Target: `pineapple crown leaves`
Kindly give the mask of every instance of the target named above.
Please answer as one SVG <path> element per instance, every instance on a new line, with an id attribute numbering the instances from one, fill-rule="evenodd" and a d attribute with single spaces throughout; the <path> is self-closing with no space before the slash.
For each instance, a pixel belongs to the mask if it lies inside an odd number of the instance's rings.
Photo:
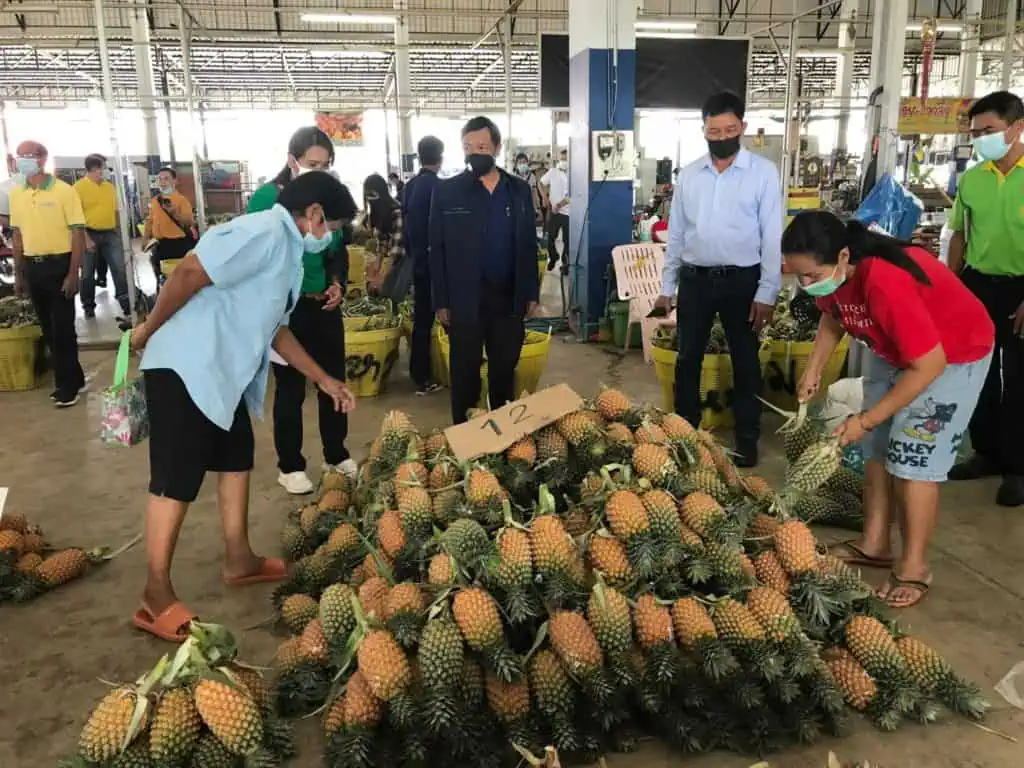
<path id="1" fill-rule="evenodd" d="M 556 501 L 554 496 L 546 484 L 540 484 L 538 491 L 538 499 L 536 512 L 536 516 L 541 516 L 547 514 L 554 514 L 557 507 Z"/>
<path id="2" fill-rule="evenodd" d="M 378 574 L 387 582 L 389 586 L 394 586 L 396 582 L 393 571 L 389 564 L 381 555 L 378 549 L 372 545 L 368 538 L 358 531 L 357 534 L 376 564 Z"/>
<path id="3" fill-rule="evenodd" d="M 527 665 L 535 653 L 540 649 L 547 638 L 549 623 L 545 620 L 538 629 L 533 643 L 523 658 L 523 667 Z"/>

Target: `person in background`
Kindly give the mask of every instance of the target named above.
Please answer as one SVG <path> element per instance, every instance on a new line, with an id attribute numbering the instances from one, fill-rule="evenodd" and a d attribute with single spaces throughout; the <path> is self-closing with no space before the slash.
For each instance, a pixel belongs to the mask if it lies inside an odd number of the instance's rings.
<path id="1" fill-rule="evenodd" d="M 514 376 L 525 335 L 525 319 L 534 313 L 540 300 L 535 221 L 530 189 L 527 183 L 497 167 L 495 159 L 501 148 L 501 134 L 494 122 L 483 116 L 469 120 L 462 129 L 462 145 L 468 169 L 456 177 L 441 182 L 434 193 L 430 217 L 430 270 L 437 320 L 448 329 L 450 344 L 452 418 L 455 424 L 466 422 L 468 409 L 478 406 L 481 385 L 480 370 L 485 348 L 487 357 L 489 403 L 493 410 L 515 399 Z"/>
<path id="2" fill-rule="evenodd" d="M 995 356 L 969 429 L 973 456 L 952 469 L 951 480 L 970 480 L 994 475 L 1003 477 L 995 501 L 1004 507 L 1024 506 L 1024 445 L 1019 436 L 1024 420 L 1024 139 L 1024 104 L 1019 96 L 1001 90 L 977 100 L 969 110 L 974 149 L 982 161 L 960 178 L 956 200 L 947 224 L 954 232 L 949 248 L 949 266 L 984 304 L 996 329 Z"/>
<path id="3" fill-rule="evenodd" d="M 10 216 L 10 191 L 16 187 L 24 184 L 24 178 L 19 172 L 17 168 L 16 158 L 12 155 L 8 155 L 6 159 L 6 163 L 8 174 L 8 178 L 0 182 L 0 228 L 9 228 Z"/>
<path id="4" fill-rule="evenodd" d="M 152 255 L 153 268 L 159 283 L 161 273 L 160 268 L 160 261 L 182 259 L 196 243 L 195 230 L 195 221 L 192 206 L 188 199 L 176 190 L 177 174 L 172 167 L 161 168 L 158 174 L 158 193 L 151 201 L 149 213 L 145 223 L 144 240 L 155 239 L 157 244 Z"/>
<path id="5" fill-rule="evenodd" d="M 414 263 L 413 289 L 414 293 L 414 311 L 412 336 L 410 346 L 410 375 L 417 389 L 417 395 L 426 395 L 441 389 L 441 385 L 431 379 L 430 344 L 434 318 L 429 263 L 429 220 L 432 197 L 440 181 L 438 176 L 443 160 L 444 144 L 435 136 L 426 136 L 419 141 L 417 149 L 421 170 L 406 186 L 403 201 L 403 213 L 407 250 Z"/>
<path id="6" fill-rule="evenodd" d="M 379 291 L 389 268 L 396 266 L 405 255 L 403 214 L 401 205 L 391 196 L 387 181 L 377 173 L 365 178 L 363 190 L 364 202 L 368 211 L 367 222 L 377 242 L 377 256 L 372 264 L 367 264 L 367 282 L 375 291 Z M 383 260 L 389 257 L 389 263 Z"/>
<path id="7" fill-rule="evenodd" d="M 115 287 L 115 296 L 125 318 L 130 314 L 128 289 L 121 237 L 118 228 L 117 189 L 106 177 L 106 157 L 95 153 L 85 158 L 86 176 L 75 183 L 74 188 L 80 198 L 85 219 L 87 243 L 82 270 L 81 301 L 86 317 L 95 317 L 95 287 L 100 284 L 98 277 L 101 263 L 107 266 Z"/>
<path id="8" fill-rule="evenodd" d="M 340 311 L 347 275 L 347 252 L 340 229 L 334 231 L 326 248 L 319 242 L 302 255 L 303 274 L 301 293 L 290 314 L 289 328 L 316 363 L 335 379 L 345 380 L 345 354 L 344 329 Z M 307 463 L 303 453 L 303 404 L 306 397 L 306 378 L 300 371 L 279 361 L 272 361 L 275 384 L 273 411 L 274 442 L 278 458 L 278 483 L 291 495 L 311 494 L 315 486 L 307 474 Z M 327 134 L 314 125 L 297 130 L 289 140 L 286 164 L 275 178 L 254 191 L 247 210 L 251 213 L 272 209 L 286 185 L 294 179 L 314 170 L 330 170 L 334 160 L 334 146 Z M 348 419 L 346 414 L 334 408 L 331 398 L 321 391 L 318 395 L 318 419 L 325 471 L 339 471 L 354 477 L 358 467 L 347 449 Z M 343 186 L 344 199 L 343 219 L 350 220 L 358 209 L 347 188 Z"/>
<path id="9" fill-rule="evenodd" d="M 388 176 L 388 181 L 390 188 L 394 190 L 394 196 L 397 201 L 401 203 L 403 199 L 405 188 L 405 183 L 397 172 L 391 172 Z"/>
<path id="10" fill-rule="evenodd" d="M 539 182 L 538 177 L 531 165 L 528 154 L 520 152 L 515 156 L 514 167 L 514 172 L 516 176 L 526 182 L 530 187 L 536 216 L 539 217 L 543 207 Z M 540 221 L 540 217 L 536 220 Z"/>
<path id="11" fill-rule="evenodd" d="M 568 161 L 567 150 L 562 150 L 554 167 L 548 170 L 539 181 L 545 191 L 550 210 L 549 218 L 547 222 L 548 244 L 548 271 L 553 270 L 560 260 L 562 264 L 562 272 L 568 274 L 570 201 L 569 192 Z M 556 246 L 560 236 L 563 243 L 563 252 L 560 257 Z"/>
<path id="12" fill-rule="evenodd" d="M 654 306 L 667 311 L 676 298 L 679 339 L 675 388 L 675 411 L 696 426 L 701 418 L 700 377 L 705 350 L 716 315 L 721 319 L 728 341 L 735 379 L 734 399 L 736 464 L 745 468 L 757 466 L 761 408 L 757 399 L 761 386 L 758 334 L 772 317 L 781 282 L 781 254 L 782 206 L 778 171 L 772 162 L 741 148 L 740 140 L 746 128 L 743 99 L 726 91 L 709 98 L 703 108 L 704 132 L 710 152 L 682 169 L 674 191 L 669 216 L 669 233 L 662 279 L 662 290 Z"/>
<path id="13" fill-rule="evenodd" d="M 59 409 L 75 405 L 86 382 L 79 358 L 75 320 L 75 296 L 78 292 L 80 272 L 85 245 L 85 221 L 80 199 L 72 187 L 45 171 L 48 150 L 36 141 L 24 141 L 16 148 L 16 164 L 24 182 L 10 190 L 10 225 L 14 231 L 12 248 L 15 261 L 15 285 L 18 293 L 28 293 L 39 321 L 54 370 L 55 389 L 50 398 Z"/>
<path id="14" fill-rule="evenodd" d="M 284 560 L 259 557 L 252 550 L 248 535 L 248 507 L 255 446 L 250 414 L 260 417 L 265 399 L 271 349 L 327 396 L 336 410 L 350 413 L 356 401 L 346 384 L 330 375 L 313 360 L 289 328 L 289 316 L 303 290 L 303 253 L 324 248 L 355 207 L 342 184 L 328 173 L 318 171 L 299 176 L 282 188 L 272 209 L 242 216 L 210 230 L 170 276 L 148 318 L 132 332 L 132 347 L 145 350 L 142 361 L 150 429 L 150 479 L 146 523 L 147 580 L 133 622 L 137 628 L 173 643 L 185 640 L 194 613 L 178 600 L 171 579 L 171 566 L 181 525 L 208 472 L 218 473 L 218 497 L 225 542 L 224 581 L 229 587 L 279 581 L 288 575 Z"/>
<path id="15" fill-rule="evenodd" d="M 946 480 L 981 392 L 992 359 L 994 326 L 981 302 L 947 268 L 925 250 L 871 231 L 855 219 L 845 224 L 828 211 L 812 211 L 796 216 L 781 238 L 787 266 L 822 312 L 807 368 L 798 386 L 798 399 L 805 403 L 818 392 L 825 364 L 846 332 L 863 341 L 868 348 L 865 371 L 863 411 L 847 419 L 834 433 L 843 446 L 861 442 L 866 460 L 864 499 L 865 524 L 862 536 L 835 546 L 834 553 L 854 565 L 892 569 L 879 595 L 893 608 L 910 608 L 927 595 L 932 577 L 926 556 L 938 515 L 940 484 Z M 902 551 L 895 561 L 891 555 L 891 509 L 898 509 Z"/>

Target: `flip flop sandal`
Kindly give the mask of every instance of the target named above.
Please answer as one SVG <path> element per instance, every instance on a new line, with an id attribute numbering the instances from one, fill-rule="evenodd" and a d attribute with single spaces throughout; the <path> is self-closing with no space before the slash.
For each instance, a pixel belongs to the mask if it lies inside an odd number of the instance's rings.
<path id="1" fill-rule="evenodd" d="M 903 609 L 910 608 L 918 604 L 928 595 L 932 580 L 925 581 L 901 579 L 891 572 L 885 585 L 889 588 L 884 596 L 880 596 L 891 609 Z M 905 588 L 916 590 L 918 596 L 908 601 L 894 601 L 891 597 L 893 591 L 900 588 Z"/>
<path id="2" fill-rule="evenodd" d="M 851 539 L 828 546 L 828 552 L 849 565 L 872 568 L 892 569 L 893 564 L 893 558 L 877 557 L 869 555 L 855 543 L 857 539 Z M 833 551 L 837 547 L 845 547 L 852 555 L 845 555 Z"/>
<path id="3" fill-rule="evenodd" d="M 263 558 L 259 570 L 252 574 L 240 577 L 226 578 L 224 581 L 226 585 L 231 587 L 246 586 L 265 583 L 275 583 L 285 580 L 288 574 L 286 562 L 279 558 Z"/>
<path id="4" fill-rule="evenodd" d="M 160 614 L 154 617 L 151 611 L 144 605 L 140 606 L 133 617 L 133 625 L 140 630 L 171 643 L 183 643 L 189 636 L 189 624 L 198 617 L 180 601 L 172 604 Z"/>

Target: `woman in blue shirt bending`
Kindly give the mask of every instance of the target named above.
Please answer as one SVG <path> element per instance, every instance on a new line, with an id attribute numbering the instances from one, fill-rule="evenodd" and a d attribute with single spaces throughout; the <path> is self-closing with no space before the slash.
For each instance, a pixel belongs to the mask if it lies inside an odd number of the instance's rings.
<path id="1" fill-rule="evenodd" d="M 147 581 L 134 622 L 138 628 L 174 643 L 186 639 L 193 613 L 178 600 L 171 582 L 170 570 L 178 534 L 190 503 L 196 499 L 206 472 L 218 472 L 218 497 L 225 539 L 226 561 L 222 574 L 227 585 L 237 586 L 282 580 L 286 574 L 284 561 L 254 555 L 248 539 L 248 507 L 250 476 L 254 463 L 254 442 L 250 413 L 262 418 L 271 348 L 329 397 L 338 411 L 349 412 L 356 401 L 346 384 L 328 375 L 306 352 L 288 327 L 289 316 L 301 293 L 304 253 L 328 247 L 334 233 L 356 213 L 346 188 L 330 174 L 317 171 L 301 175 L 282 189 L 275 205 L 267 211 L 243 216 L 209 231 L 166 283 L 148 320 L 133 331 L 132 347 L 146 349 L 142 362 L 150 424 L 150 486 L 146 521 Z"/>

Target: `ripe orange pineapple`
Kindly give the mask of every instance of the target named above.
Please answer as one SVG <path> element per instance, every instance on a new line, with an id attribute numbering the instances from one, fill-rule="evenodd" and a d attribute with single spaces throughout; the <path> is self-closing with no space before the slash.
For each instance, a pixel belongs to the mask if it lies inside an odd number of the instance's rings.
<path id="1" fill-rule="evenodd" d="M 24 553 L 25 545 L 23 534 L 11 529 L 0 530 L 0 552 L 7 551 L 14 552 L 16 557 L 20 557 Z"/>
<path id="2" fill-rule="evenodd" d="M 403 582 L 392 587 L 385 597 L 383 611 L 383 618 L 388 621 L 402 613 L 420 614 L 426 607 L 423 594 L 418 585 L 410 582 Z"/>
<path id="3" fill-rule="evenodd" d="M 302 663 L 303 659 L 300 649 L 300 645 L 301 637 L 295 636 L 285 640 L 280 644 L 276 650 L 274 663 L 276 668 L 282 673 L 286 673 L 295 669 Z"/>
<path id="4" fill-rule="evenodd" d="M 632 580 L 633 572 L 628 560 L 625 548 L 618 539 L 605 535 L 595 535 L 589 541 L 588 556 L 591 567 L 595 570 L 602 572 L 609 583 L 615 585 L 622 585 Z"/>
<path id="5" fill-rule="evenodd" d="M 378 576 L 374 576 L 366 579 L 358 589 L 358 598 L 364 612 L 368 615 L 372 613 L 379 618 L 383 616 L 384 601 L 390 588 L 386 580 Z"/>
<path id="6" fill-rule="evenodd" d="M 818 563 L 815 538 L 809 527 L 800 520 L 790 520 L 780 525 L 773 534 L 773 541 L 779 561 L 789 574 L 796 575 L 807 573 L 816 570 Z"/>
<path id="7" fill-rule="evenodd" d="M 564 527 L 559 519 L 551 515 L 543 515 L 534 519 L 530 526 L 530 537 L 534 564 L 539 569 L 550 571 L 561 571 L 567 569 L 571 561 L 576 555 L 575 548 Z"/>
<path id="8" fill-rule="evenodd" d="M 5 531 L 13 531 L 23 535 L 29 531 L 27 519 L 24 514 L 8 512 L 4 514 L 0 521 L 0 532 Z"/>
<path id="9" fill-rule="evenodd" d="M 529 686 L 525 678 L 514 682 L 505 682 L 488 672 L 485 679 L 485 687 L 489 706 L 500 721 L 506 725 L 514 725 L 528 715 L 530 711 L 530 691 Z"/>
<path id="10" fill-rule="evenodd" d="M 331 553 L 336 553 L 349 552 L 358 548 L 360 544 L 359 534 L 353 525 L 349 523 L 343 523 L 332 531 L 325 545 L 325 549 Z"/>
<path id="11" fill-rule="evenodd" d="M 675 413 L 665 413 L 662 419 L 661 426 L 666 435 L 669 440 L 691 444 L 697 439 L 696 431 L 692 425 L 684 418 Z"/>
<path id="12" fill-rule="evenodd" d="M 650 443 L 644 443 L 636 446 L 633 453 L 633 465 L 639 475 L 649 480 L 656 485 L 663 485 L 670 478 L 678 474 L 678 468 L 666 447 L 662 445 Z"/>
<path id="13" fill-rule="evenodd" d="M 649 522 L 646 510 L 640 498 L 633 491 L 623 490 L 617 490 L 610 495 L 606 503 L 605 511 L 611 531 L 617 537 L 626 540 L 649 530 Z"/>
<path id="14" fill-rule="evenodd" d="M 294 634 L 300 634 L 307 624 L 319 615 L 319 605 L 311 596 L 301 593 L 290 595 L 282 602 L 280 612 L 282 620 L 287 628 Z"/>
<path id="15" fill-rule="evenodd" d="M 326 663 L 330 657 L 329 647 L 327 637 L 319 617 L 309 621 L 304 628 L 300 637 L 299 651 L 305 660 L 320 664 Z"/>
<path id="16" fill-rule="evenodd" d="M 357 655 L 358 668 L 363 674 L 370 689 L 376 697 L 382 701 L 387 702 L 398 696 L 406 693 L 411 682 L 411 672 L 408 659 L 390 632 L 383 630 L 374 630 L 369 633 L 360 645 Z"/>
<path id="17" fill-rule="evenodd" d="M 357 669 L 349 679 L 346 685 L 344 696 L 344 704 L 342 712 L 342 723 L 348 728 L 360 728 L 367 729 L 376 727 L 382 719 L 384 712 L 384 703 L 375 696 L 362 670 Z"/>
<path id="18" fill-rule="evenodd" d="M 680 503 L 679 509 L 682 522 L 704 539 L 713 538 L 715 533 L 716 526 L 720 525 L 726 518 L 725 512 L 719 502 L 711 496 L 702 492 L 689 493 Z"/>
<path id="19" fill-rule="evenodd" d="M 36 567 L 36 574 L 48 588 L 53 588 L 66 583 L 83 575 L 92 558 L 83 550 L 76 548 L 67 548 L 47 557 Z"/>
<path id="20" fill-rule="evenodd" d="M 474 587 L 457 591 L 452 606 L 455 619 L 468 646 L 477 652 L 484 652 L 504 642 L 503 630 L 497 605 L 492 597 L 482 589 Z"/>
<path id="21" fill-rule="evenodd" d="M 490 471 L 476 467 L 470 473 L 466 482 L 466 498 L 473 506 L 484 507 L 502 503 L 503 499 L 502 489 L 496 477 Z"/>
<path id="22" fill-rule="evenodd" d="M 260 748 L 263 737 L 263 731 L 261 714 L 251 696 L 241 690 L 216 680 L 204 679 L 199 681 L 194 690 L 195 704 L 203 721 L 209 729 L 227 749 L 237 756 L 248 756 Z"/>
<path id="23" fill-rule="evenodd" d="M 398 511 L 388 510 L 381 515 L 376 524 L 377 538 L 379 544 L 384 553 L 393 559 L 406 547 L 407 539 L 402 519 Z"/>
<path id="24" fill-rule="evenodd" d="M 455 579 L 455 567 L 454 562 L 450 555 L 443 553 L 438 553 L 431 558 L 428 568 L 428 583 L 437 586 L 454 583 Z"/>
<path id="25" fill-rule="evenodd" d="M 553 648 L 571 674 L 578 674 L 585 677 L 597 673 L 603 665 L 603 655 L 593 631 L 582 614 L 569 611 L 558 611 L 551 615 L 549 622 L 549 635 Z"/>
<path id="26" fill-rule="evenodd" d="M 94 763 L 102 763 L 116 756 L 130 731 L 132 718 L 137 702 L 137 695 L 133 688 L 122 686 L 107 693 L 91 714 L 81 734 L 79 741 L 79 751 L 82 757 Z"/>
<path id="27" fill-rule="evenodd" d="M 412 486 L 426 486 L 428 479 L 428 473 L 426 467 L 421 463 L 417 461 L 408 461 L 399 465 L 395 473 L 395 481 L 398 487 L 401 488 Z"/>
<path id="28" fill-rule="evenodd" d="M 774 590 L 767 587 L 759 586 L 751 590 L 747 597 L 747 607 L 765 630 L 769 638 L 777 642 L 782 642 L 800 633 L 801 629 L 800 623 L 786 598 Z"/>
<path id="29" fill-rule="evenodd" d="M 531 436 L 526 436 L 509 447 L 506 453 L 506 459 L 511 463 L 519 463 L 529 466 L 533 466 L 537 458 L 537 449 L 536 444 Z"/>
<path id="30" fill-rule="evenodd" d="M 608 425 L 605 430 L 605 434 L 608 442 L 614 445 L 625 446 L 632 446 L 634 443 L 634 436 L 629 427 L 624 424 L 616 422 Z"/>
<path id="31" fill-rule="evenodd" d="M 638 598 L 634 610 L 634 623 L 637 639 L 643 649 L 649 651 L 660 646 L 672 644 L 673 640 L 672 623 L 672 617 L 669 609 L 659 603 L 653 595 L 647 594 Z"/>
<path id="32" fill-rule="evenodd" d="M 619 390 L 609 388 L 601 391 L 597 397 L 595 403 L 598 411 L 605 420 L 612 421 L 617 421 L 620 419 L 632 409 L 632 405 L 628 397 Z"/>
<path id="33" fill-rule="evenodd" d="M 759 502 L 765 501 L 771 498 L 773 490 L 770 484 L 762 477 L 755 475 L 748 475 L 742 479 L 743 489 L 750 497 Z"/>
<path id="34" fill-rule="evenodd" d="M 404 528 L 407 534 L 415 538 L 429 536 L 432 520 L 432 500 L 428 491 L 423 487 L 407 487 L 401 493 L 398 500 L 398 511 Z"/>
<path id="35" fill-rule="evenodd" d="M 343 512 L 347 510 L 350 504 L 350 500 L 348 494 L 343 490 L 339 488 L 334 488 L 324 492 L 319 501 L 318 506 L 321 511 L 334 511 Z"/>
<path id="36" fill-rule="evenodd" d="M 829 670 L 842 691 L 847 704 L 853 708 L 860 711 L 866 710 L 878 694 L 877 686 L 874 680 L 852 655 L 844 651 L 844 653 L 826 661 Z"/>
<path id="37" fill-rule="evenodd" d="M 26 574 L 34 572 L 42 562 L 43 558 L 39 554 L 30 552 L 23 555 L 16 561 L 15 568 L 21 573 Z"/>
<path id="38" fill-rule="evenodd" d="M 780 524 L 780 519 L 767 514 L 758 512 L 751 522 L 748 532 L 748 537 L 761 538 L 768 538 L 773 536 Z"/>
<path id="39" fill-rule="evenodd" d="M 442 461 L 435 465 L 430 472 L 428 479 L 428 485 L 430 489 L 435 491 L 452 485 L 456 483 L 458 479 L 458 473 L 454 464 L 446 461 Z"/>
<path id="40" fill-rule="evenodd" d="M 781 595 L 788 595 L 791 584 L 790 578 L 779 561 L 774 551 L 766 550 L 757 556 L 754 562 L 755 572 L 758 581 Z"/>
<path id="41" fill-rule="evenodd" d="M 638 444 L 663 444 L 667 442 L 667 437 L 663 429 L 658 425 L 652 422 L 645 422 L 635 430 L 634 435 L 635 442 Z"/>
<path id="42" fill-rule="evenodd" d="M 199 738 L 202 727 L 202 722 L 188 690 L 184 688 L 175 688 L 164 692 L 156 706 L 149 730 L 149 746 L 150 756 L 158 765 L 178 765 L 183 763 L 191 754 Z"/>
<path id="43" fill-rule="evenodd" d="M 633 634 L 630 606 L 624 595 L 613 588 L 597 585 L 593 590 L 587 604 L 586 617 L 602 651 L 611 660 L 622 659 L 632 646 Z"/>

